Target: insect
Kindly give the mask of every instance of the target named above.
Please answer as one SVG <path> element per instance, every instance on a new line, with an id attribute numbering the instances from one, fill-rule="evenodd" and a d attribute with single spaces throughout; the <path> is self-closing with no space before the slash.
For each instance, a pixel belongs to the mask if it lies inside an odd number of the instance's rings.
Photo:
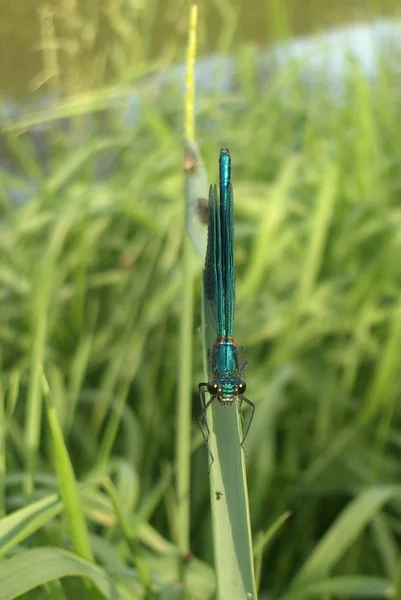
<path id="1" fill-rule="evenodd" d="M 208 214 L 208 240 L 203 279 L 205 302 L 207 312 L 216 334 L 215 342 L 209 352 L 209 380 L 198 385 L 202 410 L 198 420 L 213 464 L 213 457 L 208 446 L 210 431 L 207 420 L 207 410 L 216 399 L 224 406 L 229 406 L 236 402 L 240 413 L 243 400 L 251 407 L 252 412 L 241 442 L 242 447 L 251 426 L 256 406 L 244 395 L 246 388 L 244 377 L 247 362 L 242 359 L 240 351 L 233 336 L 235 303 L 234 223 L 233 218 L 233 191 L 231 181 L 231 157 L 228 149 L 221 149 L 219 161 L 219 194 L 216 185 L 210 187 Z M 206 399 L 207 392 L 211 395 L 210 399 Z"/>

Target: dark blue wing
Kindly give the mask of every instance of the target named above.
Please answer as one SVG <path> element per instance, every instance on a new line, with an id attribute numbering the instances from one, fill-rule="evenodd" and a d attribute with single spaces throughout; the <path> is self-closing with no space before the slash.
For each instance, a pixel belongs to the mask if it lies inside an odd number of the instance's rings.
<path id="1" fill-rule="evenodd" d="M 235 297 L 234 231 L 233 216 L 233 193 L 230 178 L 230 156 L 228 150 L 222 150 L 220 156 L 220 199 L 218 195 L 216 186 L 211 186 L 209 194 L 208 241 L 204 273 L 204 286 L 206 305 L 209 318 L 213 324 L 217 337 L 233 336 Z"/>
<path id="2" fill-rule="evenodd" d="M 224 297 L 224 335 L 233 337 L 235 302 L 235 273 L 234 250 L 234 227 L 233 204 L 233 190 L 230 182 L 224 188 L 220 190 L 220 212 L 221 234 Z"/>
<path id="3" fill-rule="evenodd" d="M 216 332 L 216 337 L 222 336 L 224 327 L 224 295 L 223 274 L 221 256 L 221 232 L 220 219 L 219 200 L 216 185 L 210 187 L 209 195 L 208 218 L 208 239 L 204 273 L 204 289 L 206 308 L 210 320 Z"/>

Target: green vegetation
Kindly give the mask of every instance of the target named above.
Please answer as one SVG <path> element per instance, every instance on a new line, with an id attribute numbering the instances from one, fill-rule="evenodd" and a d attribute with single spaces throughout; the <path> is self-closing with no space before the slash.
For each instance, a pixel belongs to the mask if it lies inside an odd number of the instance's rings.
<path id="1" fill-rule="evenodd" d="M 191 430 L 190 555 L 183 555 L 182 513 L 176 496 L 176 417 L 183 296 L 181 262 L 185 225 L 183 190 L 183 100 L 173 88 L 159 104 L 150 104 L 133 127 L 127 128 L 115 104 L 105 120 L 105 94 L 95 91 L 56 110 L 75 115 L 93 107 L 94 117 L 89 134 L 78 114 L 68 138 L 56 125 L 53 152 L 45 175 L 19 125 L 7 127 L 7 144 L 25 174 L 39 177 L 40 185 L 29 203 L 17 209 L 10 207 L 4 185 L 18 182 L 18 177 L 1 172 L 0 279 L 0 600 L 15 598 L 75 600 L 79 598 L 138 599 L 213 598 L 215 582 L 206 450 L 195 418 L 199 411 L 197 382 L 202 380 L 200 281 L 201 263 L 195 253 L 188 258 L 196 284 Z M 236 206 L 237 303 L 236 336 L 249 362 L 248 391 L 258 409 L 246 445 L 249 498 L 260 599 L 390 598 L 401 585 L 399 543 L 401 532 L 401 303 L 401 135 L 401 92 L 397 75 L 383 61 L 373 89 L 351 63 L 341 103 L 319 84 L 306 90 L 291 68 L 275 75 L 263 93 L 256 84 L 252 56 L 240 47 L 237 52 L 243 75 L 236 92 L 201 99 L 197 107 L 197 136 L 211 182 L 216 179 L 218 149 L 227 144 L 233 156 Z M 94 177 L 95 160 L 114 165 L 105 177 Z M 35 121 L 53 120 L 55 113 L 47 109 Z"/>

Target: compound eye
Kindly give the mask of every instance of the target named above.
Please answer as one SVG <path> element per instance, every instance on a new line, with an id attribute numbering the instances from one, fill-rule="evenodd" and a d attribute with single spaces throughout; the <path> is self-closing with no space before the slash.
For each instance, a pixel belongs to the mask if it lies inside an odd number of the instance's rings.
<path id="1" fill-rule="evenodd" d="M 246 390 L 246 385 L 245 381 L 241 380 L 238 383 L 237 388 L 239 396 L 240 395 L 244 394 Z"/>
<path id="2" fill-rule="evenodd" d="M 210 395 L 215 396 L 219 393 L 220 386 L 218 380 L 214 379 L 212 379 L 208 382 L 207 387 L 208 391 Z"/>

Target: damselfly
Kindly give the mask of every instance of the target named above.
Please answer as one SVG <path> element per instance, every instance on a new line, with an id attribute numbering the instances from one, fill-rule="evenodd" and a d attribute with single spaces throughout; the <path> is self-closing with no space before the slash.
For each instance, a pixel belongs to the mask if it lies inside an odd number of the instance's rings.
<path id="1" fill-rule="evenodd" d="M 209 351 L 209 381 L 198 384 L 202 410 L 198 419 L 207 447 L 210 431 L 207 420 L 207 411 L 216 398 L 224 407 L 236 402 L 240 413 L 243 400 L 251 407 L 252 412 L 241 442 L 241 447 L 247 436 L 255 411 L 255 405 L 244 395 L 246 388 L 244 377 L 247 362 L 242 360 L 240 351 L 233 336 L 235 301 L 234 225 L 233 220 L 233 191 L 231 183 L 231 157 L 228 149 L 222 149 L 220 153 L 219 166 L 219 195 L 216 185 L 210 187 L 208 214 L 208 241 L 203 280 L 205 302 L 208 318 L 215 330 L 216 338 L 213 346 Z M 206 400 L 207 391 L 211 395 L 210 399 Z"/>

